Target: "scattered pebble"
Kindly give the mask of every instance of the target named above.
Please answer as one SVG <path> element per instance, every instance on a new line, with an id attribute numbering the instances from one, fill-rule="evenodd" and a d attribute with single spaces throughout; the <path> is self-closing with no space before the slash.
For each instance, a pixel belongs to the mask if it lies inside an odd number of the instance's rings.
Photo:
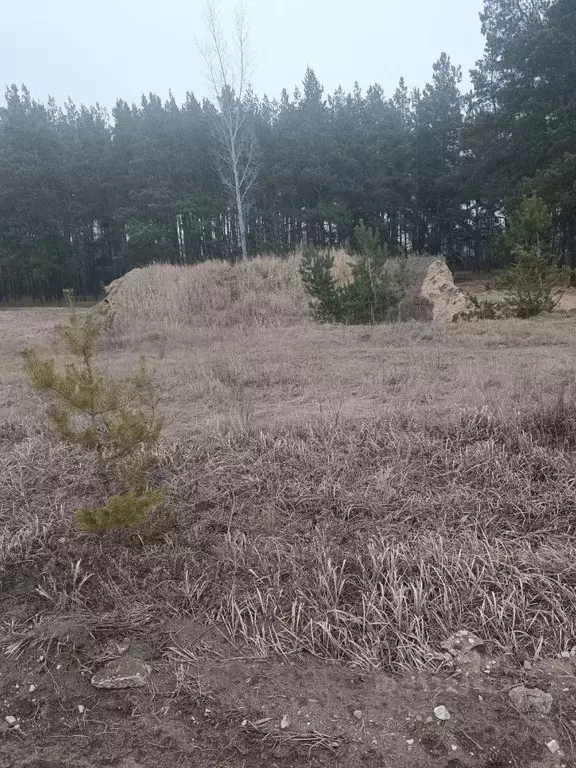
<path id="1" fill-rule="evenodd" d="M 560 751 L 560 746 L 556 740 L 550 740 L 550 741 L 546 743 L 546 745 L 549 750 L 552 754 L 554 754 Z"/>
<path id="2" fill-rule="evenodd" d="M 571 657 L 571 653 L 568 651 L 564 651 L 562 652 L 561 653 L 561 658 L 569 658 Z"/>
<path id="3" fill-rule="evenodd" d="M 458 749 L 457 745 L 451 745 L 452 752 L 453 751 L 457 751 Z"/>
<path id="4" fill-rule="evenodd" d="M 362 710 L 355 710 L 353 713 L 354 717 L 359 720 L 362 719 L 363 715 L 363 714 Z"/>
<path id="5" fill-rule="evenodd" d="M 290 726 L 291 722 L 288 716 L 289 715 L 284 715 L 281 721 L 280 726 L 281 729 L 284 730 L 288 729 Z"/>
<path id="6" fill-rule="evenodd" d="M 414 743 L 414 739 L 409 739 L 405 742 L 410 746 L 412 746 Z"/>
<path id="7" fill-rule="evenodd" d="M 530 661 L 526 660 L 523 665 L 524 669 L 527 670 L 531 670 L 533 667 L 532 663 Z"/>
<path id="8" fill-rule="evenodd" d="M 241 723 L 241 727 L 245 727 L 246 726 L 248 722 L 247 719 L 244 719 Z"/>
<path id="9" fill-rule="evenodd" d="M 33 684 L 32 683 L 29 687 L 29 693 L 33 693 L 36 689 L 36 686 Z"/>
<path id="10" fill-rule="evenodd" d="M 78 705 L 78 710 L 80 714 L 84 714 L 85 710 L 85 709 L 84 705 L 80 705 L 82 704 Z"/>
<path id="11" fill-rule="evenodd" d="M 450 720 L 451 716 L 450 714 L 444 705 L 442 705 L 435 707 L 434 712 L 437 719 L 444 721 Z"/>
<path id="12" fill-rule="evenodd" d="M 13 716 L 9 715 L 5 717 L 5 721 L 9 724 L 7 725 L 13 725 L 17 722 L 17 718 Z"/>

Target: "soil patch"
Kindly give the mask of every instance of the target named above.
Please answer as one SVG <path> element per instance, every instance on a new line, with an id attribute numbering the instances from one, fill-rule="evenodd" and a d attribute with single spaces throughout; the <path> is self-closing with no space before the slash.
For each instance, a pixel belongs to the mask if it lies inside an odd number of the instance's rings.
<path id="1" fill-rule="evenodd" d="M 576 680 L 570 659 L 554 670 L 544 668 L 521 672 L 502 661 L 473 654 L 447 668 L 445 674 L 418 674 L 395 676 L 377 671 L 367 672 L 304 655 L 285 659 L 253 657 L 247 648 L 232 647 L 221 634 L 207 627 L 195 644 L 191 639 L 201 625 L 191 619 L 189 633 L 182 619 L 177 632 L 170 632 L 150 662 L 153 670 L 148 687 L 136 690 L 99 690 L 90 685 L 91 674 L 101 666 L 114 644 L 73 649 L 62 647 L 44 654 L 39 651 L 3 657 L 0 666 L 2 685 L 2 721 L 0 725 L 0 764 L 4 768 L 56 768 L 64 765 L 76 768 L 170 768 L 178 766 L 248 768 L 299 768 L 304 766 L 362 768 L 493 768 L 499 766 L 546 768 L 575 765 L 569 750 L 575 711 Z M 555 699 L 551 715 L 519 713 L 511 703 L 507 691 L 522 683 L 546 688 Z M 442 704 L 451 717 L 441 721 L 433 713 Z M 557 740 L 561 750 L 553 755 L 547 744 Z"/>

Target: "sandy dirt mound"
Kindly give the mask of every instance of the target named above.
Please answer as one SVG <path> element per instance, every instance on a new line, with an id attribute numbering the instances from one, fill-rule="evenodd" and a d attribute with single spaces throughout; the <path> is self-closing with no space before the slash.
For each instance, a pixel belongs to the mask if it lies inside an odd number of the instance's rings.
<path id="1" fill-rule="evenodd" d="M 133 270 L 109 285 L 100 308 L 114 323 L 115 329 L 121 332 L 142 332 L 154 326 L 175 327 L 241 327 L 258 325 L 271 326 L 288 326 L 305 320 L 309 317 L 308 302 L 298 270 L 298 261 L 295 256 L 287 259 L 273 258 L 254 259 L 244 263 L 233 264 L 222 261 L 210 261 L 191 266 L 159 264 Z"/>
<path id="2" fill-rule="evenodd" d="M 473 308 L 470 301 L 462 291 L 455 285 L 453 276 L 445 261 L 441 259 L 435 259 L 429 267 L 421 288 L 421 296 L 432 305 L 432 318 L 435 323 L 452 323 L 460 313 L 467 312 Z"/>

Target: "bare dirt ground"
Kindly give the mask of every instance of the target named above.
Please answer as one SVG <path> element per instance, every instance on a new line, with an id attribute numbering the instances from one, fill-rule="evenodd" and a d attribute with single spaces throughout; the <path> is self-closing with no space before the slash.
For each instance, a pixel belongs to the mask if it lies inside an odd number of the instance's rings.
<path id="1" fill-rule="evenodd" d="M 66 309 L 20 309 L 0 311 L 0 523 L 5 527 L 0 542 L 0 767 L 5 768 L 137 768 L 166 767 L 295 768 L 317 766 L 388 768 L 543 768 L 576 765 L 576 658 L 569 653 L 576 641 L 575 472 L 576 418 L 572 406 L 576 374 L 574 318 L 561 313 L 532 321 L 499 321 L 437 326 L 415 323 L 374 328 L 335 328 L 298 321 L 286 326 L 149 328 L 146 332 L 116 332 L 101 356 L 107 371 L 119 376 L 144 352 L 152 360 L 163 396 L 168 439 L 161 453 L 170 478 L 167 508 L 139 532 L 87 537 L 73 531 L 70 512 L 91 494 L 90 463 L 67 448 L 53 445 L 42 429 L 42 406 L 23 381 L 17 351 L 28 343 L 53 354 L 52 327 L 67 317 Z M 120 691 L 95 689 L 89 679 L 106 661 L 123 654 L 144 660 L 153 669 L 146 687 Z M 481 635 L 484 649 L 451 661 L 442 653 L 441 640 L 462 627 Z M 552 694 L 551 713 L 518 712 L 507 694 L 521 684 Z M 444 704 L 451 719 L 439 720 L 433 710 Z"/>

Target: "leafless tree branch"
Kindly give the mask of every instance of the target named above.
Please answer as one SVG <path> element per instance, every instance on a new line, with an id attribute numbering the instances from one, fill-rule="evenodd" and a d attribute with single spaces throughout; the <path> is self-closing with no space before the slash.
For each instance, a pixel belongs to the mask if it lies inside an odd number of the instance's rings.
<path id="1" fill-rule="evenodd" d="M 253 58 L 250 50 L 249 21 L 247 7 L 244 0 L 240 0 L 234 14 L 234 55 L 230 55 L 221 19 L 219 0 L 205 0 L 204 17 L 207 39 L 197 45 L 206 67 L 206 78 L 212 90 L 218 109 L 216 136 L 219 147 L 214 153 L 218 172 L 224 186 L 228 191 L 236 208 L 242 254 L 243 258 L 247 258 L 246 232 L 246 199 L 256 179 L 258 170 L 255 155 L 255 139 L 250 134 L 247 122 L 247 111 L 244 99 L 250 74 L 253 68 Z"/>

